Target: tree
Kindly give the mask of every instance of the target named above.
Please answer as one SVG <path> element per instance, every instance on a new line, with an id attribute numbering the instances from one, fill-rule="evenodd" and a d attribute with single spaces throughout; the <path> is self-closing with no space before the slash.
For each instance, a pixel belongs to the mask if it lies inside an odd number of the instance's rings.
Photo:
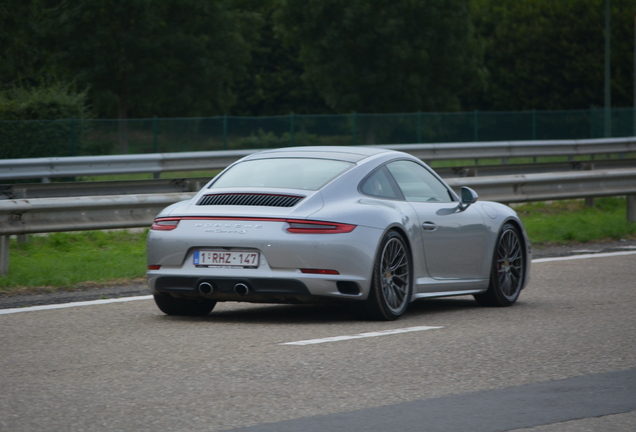
<path id="1" fill-rule="evenodd" d="M 592 105 L 603 106 L 604 52 L 604 0 L 522 0 L 503 2 L 496 0 L 473 0 L 473 12 L 477 31 L 485 44 L 485 64 L 489 74 L 487 90 L 475 104 L 475 108 L 505 110 L 542 109 L 547 110 L 588 108 Z M 633 0 L 612 0 L 612 100 L 614 106 L 630 106 L 632 97 L 633 19 L 635 11 Z"/>
<path id="2" fill-rule="evenodd" d="M 96 112 L 103 116 L 124 119 L 129 117 L 214 115 L 226 112 L 233 100 L 231 86 L 235 79 L 245 72 L 244 66 L 249 59 L 249 51 L 243 36 L 245 21 L 238 11 L 231 9 L 226 0 L 86 0 L 80 1 L 60 0 L 48 9 L 48 29 L 57 73 L 75 78 L 79 85 L 90 85 L 89 95 Z"/>
<path id="3" fill-rule="evenodd" d="M 22 0 L 3 0 L 0 4 L 0 60 L 0 89 L 23 85 L 38 84 L 45 79 L 42 68 L 46 59 L 46 53 L 42 51 L 41 40 L 41 3 L 36 0 L 26 2 Z"/>
<path id="4" fill-rule="evenodd" d="M 479 50 L 473 37 L 467 0 L 310 0 L 304 1 L 282 0 L 280 10 L 276 16 L 279 34 L 290 45 L 299 47 L 300 58 L 305 68 L 304 78 L 316 87 L 330 108 L 338 112 L 409 112 L 421 110 L 456 110 L 460 108 L 460 95 L 464 88 L 479 84 L 481 77 L 479 69 Z"/>
<path id="5" fill-rule="evenodd" d="M 234 0 L 235 8 L 258 14 L 259 20 L 257 26 L 252 27 L 253 32 L 249 41 L 251 49 L 251 59 L 247 66 L 249 73 L 235 83 L 233 89 L 236 95 L 236 103 L 231 109 L 232 114 L 256 116 L 296 113 L 303 114 L 331 112 L 310 82 L 302 81 L 303 67 L 298 57 L 298 46 L 284 43 L 274 29 L 274 15 L 280 6 L 280 0 Z"/>

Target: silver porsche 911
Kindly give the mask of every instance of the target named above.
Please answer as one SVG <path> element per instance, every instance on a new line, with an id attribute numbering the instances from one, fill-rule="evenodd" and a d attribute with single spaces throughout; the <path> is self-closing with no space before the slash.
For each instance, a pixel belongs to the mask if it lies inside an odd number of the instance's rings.
<path id="1" fill-rule="evenodd" d="M 325 301 L 347 302 L 359 317 L 382 320 L 394 320 L 401 316 L 413 300 L 440 296 L 473 295 L 479 304 L 491 306 L 509 306 L 514 304 L 528 280 L 532 252 L 523 225 L 513 210 L 501 204 L 477 200 L 477 194 L 469 188 L 462 188 L 459 198 L 425 163 L 405 153 L 376 148 L 354 147 L 301 147 L 258 152 L 235 162 L 219 174 L 191 199 L 168 206 L 156 217 L 147 239 L 147 281 L 159 309 L 168 315 L 207 315 L 219 301 L 298 303 Z"/>

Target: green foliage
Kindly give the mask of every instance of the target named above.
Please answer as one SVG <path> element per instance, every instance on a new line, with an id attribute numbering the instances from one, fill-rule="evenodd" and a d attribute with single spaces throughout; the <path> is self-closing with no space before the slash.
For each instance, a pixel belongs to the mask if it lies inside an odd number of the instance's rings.
<path id="1" fill-rule="evenodd" d="M 510 1 L 490 0 L 472 0 L 473 20 L 485 46 L 485 65 L 489 74 L 487 91 L 471 101 L 481 109 L 513 110 L 532 109 L 577 109 L 603 105 L 603 94 L 605 39 L 604 29 L 605 17 L 604 0 L 522 0 Z M 633 20 L 636 5 L 633 0 L 611 0 L 612 106 L 628 106 L 632 105 L 633 55 Z"/>
<path id="2" fill-rule="evenodd" d="M 79 92 L 74 90 L 72 85 L 56 83 L 51 85 L 45 85 L 34 87 L 13 87 L 0 93 L 0 120 L 41 120 L 64 119 L 83 119 L 88 118 L 87 95 L 86 91 Z"/>
<path id="3" fill-rule="evenodd" d="M 51 85 L 27 88 L 17 87 L 0 92 L 0 159 L 51 156 L 69 156 L 73 154 L 75 141 L 81 130 L 87 126 L 81 121 L 88 117 L 88 111 L 86 103 L 87 92 L 76 92 L 70 85 L 55 84 Z M 73 119 L 71 120 L 55 120 L 57 119 Z"/>
<path id="4" fill-rule="evenodd" d="M 272 132 L 265 132 L 260 128 L 256 134 L 253 134 L 248 137 L 239 140 L 232 146 L 238 149 L 260 149 L 277 148 L 295 146 L 336 146 L 351 145 L 351 140 L 349 136 L 324 136 L 322 137 L 302 131 L 296 133 L 292 136 L 288 131 L 279 136 Z"/>
<path id="5" fill-rule="evenodd" d="M 46 73 L 43 69 L 47 54 L 43 48 L 41 18 L 42 9 L 40 0 L 25 1 L 21 0 L 1 0 L 0 8 L 0 90 L 19 85 L 27 85 L 39 82 Z"/>
<path id="6" fill-rule="evenodd" d="M 515 208 L 524 223 L 531 241 L 536 245 L 549 244 L 565 244 L 571 242 L 587 242 L 607 239 L 618 240 L 628 238 L 636 238 L 636 224 L 627 222 L 626 217 L 626 198 L 598 198 L 593 207 L 586 206 L 583 200 L 560 201 L 551 203 L 540 202 L 520 205 Z"/>
<path id="7" fill-rule="evenodd" d="M 296 113 L 384 113 L 471 110 L 526 110 L 585 109 L 603 104 L 604 24 L 604 0 L 426 0 L 154 0 L 3 0 L 0 4 L 0 89 L 39 87 L 42 82 L 73 82 L 88 90 L 87 99 L 97 118 L 208 117 L 224 114 L 257 116 Z M 616 107 L 633 105 L 633 32 L 634 0 L 611 0 L 612 103 Z M 381 141 L 382 132 L 372 129 L 360 130 L 361 142 Z M 119 151 L 127 150 L 127 132 L 124 123 L 118 133 Z M 5 103 L 3 119 L 14 109 Z"/>
<path id="8" fill-rule="evenodd" d="M 249 72 L 236 82 L 233 88 L 236 98 L 236 102 L 229 113 L 233 115 L 254 116 L 288 114 L 292 112 L 300 114 L 329 113 L 329 109 L 312 84 L 302 79 L 303 65 L 298 59 L 298 47 L 283 44 L 281 37 L 275 32 L 273 16 L 279 7 L 280 0 L 236 0 L 236 7 L 254 12 L 258 18 L 258 25 L 253 27 L 253 37 L 250 41 L 251 58 L 247 66 Z"/>
<path id="9" fill-rule="evenodd" d="M 456 110 L 460 108 L 458 94 L 462 89 L 479 81 L 478 48 L 474 40 L 467 0 L 439 0 L 423 2 L 408 0 L 311 0 L 303 2 L 283 0 L 277 18 L 279 34 L 292 46 L 298 45 L 307 80 L 313 83 L 331 108 L 339 112 L 411 112 L 421 110 Z"/>
<path id="10" fill-rule="evenodd" d="M 54 71 L 65 76 L 73 76 L 79 83 L 90 85 L 90 97 L 99 112 L 109 117 L 126 118 L 130 116 L 188 116 L 222 114 L 232 103 L 231 86 L 236 77 L 245 72 L 244 66 L 249 58 L 249 50 L 243 34 L 249 34 L 250 13 L 230 9 L 228 0 L 87 0 L 81 1 L 63 0 L 48 12 L 47 28 L 51 29 L 51 48 Z"/>
<path id="11" fill-rule="evenodd" d="M 103 282 L 115 279 L 144 277 L 145 271 L 145 242 L 146 232 L 114 231 L 109 232 L 97 231 L 76 233 L 56 233 L 45 236 L 31 236 L 28 243 L 18 244 L 16 240 L 11 240 L 10 272 L 9 276 L 0 276 L 0 291 L 8 291 L 16 287 L 72 287 L 80 283 L 93 282 Z"/>

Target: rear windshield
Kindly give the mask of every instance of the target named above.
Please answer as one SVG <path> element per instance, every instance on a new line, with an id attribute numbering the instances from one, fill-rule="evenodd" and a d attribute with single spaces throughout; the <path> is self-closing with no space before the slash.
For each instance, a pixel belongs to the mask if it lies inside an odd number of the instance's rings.
<path id="1" fill-rule="evenodd" d="M 209 188 L 247 187 L 288 188 L 310 190 L 317 190 L 334 178 L 353 166 L 352 163 L 334 160 L 299 158 L 280 158 L 276 159 L 265 159 L 249 160 L 235 165 L 220 176 Z"/>

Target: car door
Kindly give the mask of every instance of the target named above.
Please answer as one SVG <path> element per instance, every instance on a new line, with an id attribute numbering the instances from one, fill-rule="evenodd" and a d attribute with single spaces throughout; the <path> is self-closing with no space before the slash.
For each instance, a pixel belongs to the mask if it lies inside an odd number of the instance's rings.
<path id="1" fill-rule="evenodd" d="M 387 168 L 400 188 L 405 198 L 414 209 L 419 221 L 419 228 L 428 272 L 432 278 L 440 280 L 466 280 L 483 279 L 484 267 L 490 259 L 486 250 L 487 228 L 477 207 L 473 205 L 463 208 L 441 181 L 425 167 L 413 161 L 401 160 L 387 164 Z"/>

